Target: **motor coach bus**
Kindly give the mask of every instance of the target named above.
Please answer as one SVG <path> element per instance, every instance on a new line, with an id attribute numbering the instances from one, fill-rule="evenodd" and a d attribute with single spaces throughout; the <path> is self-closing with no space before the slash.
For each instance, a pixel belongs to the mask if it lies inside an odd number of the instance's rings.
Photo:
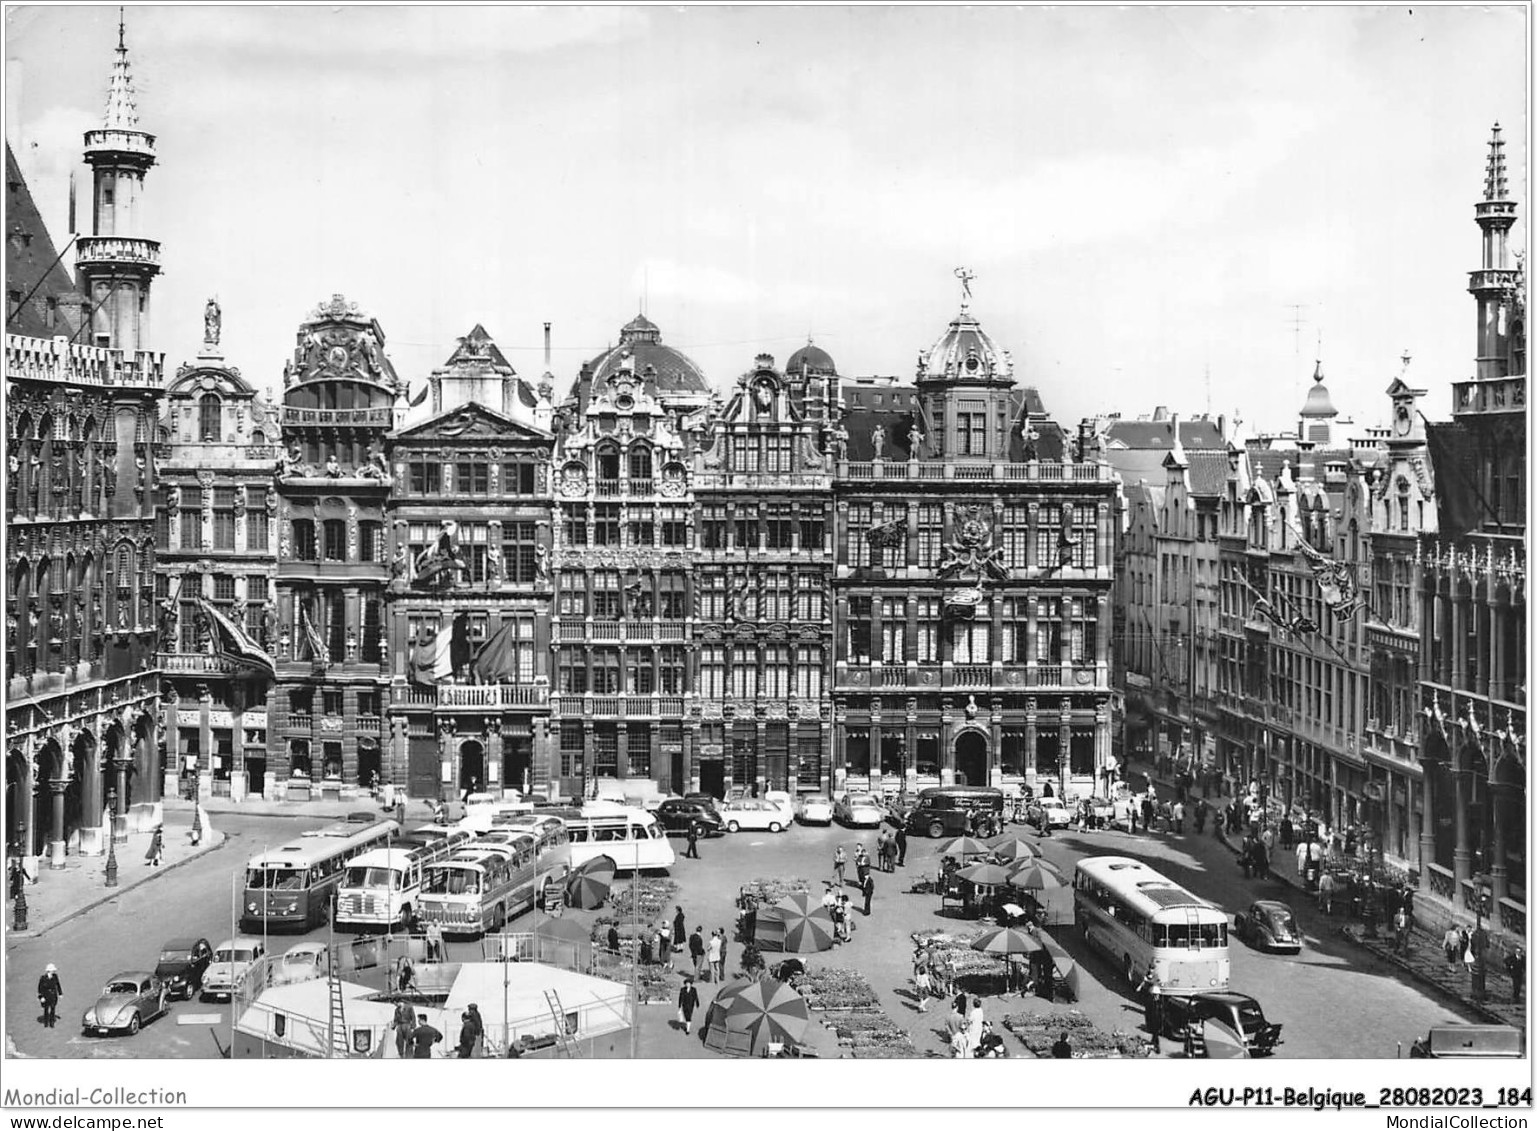
<path id="1" fill-rule="evenodd" d="M 1224 912 L 1189 892 L 1141 862 L 1130 858 L 1108 856 L 1079 859 L 1074 874 L 1075 920 L 1086 941 L 1106 953 L 1134 987 L 1151 970 L 1160 993 L 1179 994 L 1228 989 L 1230 977 L 1227 918 Z"/>
<path id="2" fill-rule="evenodd" d="M 456 850 L 475 838 L 475 831 L 463 825 L 429 824 L 408 831 L 408 837 L 429 843 L 444 842 L 451 849 Z"/>
<path id="3" fill-rule="evenodd" d="M 488 835 L 488 839 L 507 833 L 527 834 L 535 839 L 536 884 L 540 892 L 548 881 L 563 882 L 571 869 L 571 851 L 566 821 L 546 813 L 526 813 L 513 815 L 502 821 Z"/>
<path id="4" fill-rule="evenodd" d="M 254 933 L 291 928 L 308 930 L 324 922 L 347 863 L 362 853 L 385 846 L 390 837 L 398 831 L 395 821 L 377 821 L 364 826 L 342 823 L 307 832 L 292 841 L 256 855 L 247 862 L 240 928 Z"/>
<path id="5" fill-rule="evenodd" d="M 421 842 L 405 837 L 401 843 L 362 854 L 348 863 L 338 890 L 335 924 L 343 929 L 392 928 L 412 921 L 418 910 L 424 869 L 429 865 L 452 856 L 461 841 L 451 843 L 452 838 L 443 837 Z"/>
<path id="6" fill-rule="evenodd" d="M 534 836 L 525 836 L 513 844 L 469 848 L 426 868 L 420 900 L 419 916 L 422 921 L 440 923 L 445 934 L 477 936 L 502 930 L 508 920 L 533 907 L 535 895 Z"/>
<path id="7" fill-rule="evenodd" d="M 670 867 L 676 860 L 675 854 L 663 828 L 654 815 L 645 811 L 621 807 L 598 806 L 584 809 L 577 815 L 564 818 L 570 843 L 570 866 L 574 869 L 599 856 L 607 856 L 614 860 L 617 871 L 640 871 Z"/>

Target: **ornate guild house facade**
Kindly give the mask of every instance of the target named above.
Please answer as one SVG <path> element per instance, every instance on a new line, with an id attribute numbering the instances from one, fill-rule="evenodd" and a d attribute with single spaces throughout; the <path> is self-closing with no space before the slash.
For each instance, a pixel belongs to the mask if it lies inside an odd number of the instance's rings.
<path id="1" fill-rule="evenodd" d="M 1110 754 L 1111 507 L 1115 484 L 1109 466 L 1095 461 L 1092 441 L 1080 440 L 1077 462 L 1067 457 L 1061 430 L 1047 419 L 1034 389 L 1016 387 L 1010 356 L 997 348 L 964 303 L 960 313 L 919 362 L 915 386 L 860 389 L 835 439 L 835 694 L 833 789 L 911 790 L 937 784 L 1052 787 L 1055 793 L 1105 791 Z"/>

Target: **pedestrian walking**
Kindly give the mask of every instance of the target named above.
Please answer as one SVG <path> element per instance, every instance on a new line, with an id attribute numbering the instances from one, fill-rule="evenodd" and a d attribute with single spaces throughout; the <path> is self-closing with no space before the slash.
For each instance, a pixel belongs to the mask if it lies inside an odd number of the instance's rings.
<path id="1" fill-rule="evenodd" d="M 1449 926 L 1443 937 L 1442 944 L 1444 956 L 1449 969 L 1454 969 L 1461 956 L 1463 948 L 1462 935 L 1460 929 L 1455 925 Z"/>
<path id="2" fill-rule="evenodd" d="M 425 956 L 427 962 L 441 962 L 445 960 L 443 931 L 441 924 L 434 920 L 428 922 L 424 930 L 425 940 Z"/>
<path id="3" fill-rule="evenodd" d="M 1289 814 L 1283 816 L 1280 823 L 1280 846 L 1285 850 L 1290 850 L 1293 846 L 1294 828 Z"/>
<path id="4" fill-rule="evenodd" d="M 474 1050 L 476 1034 L 473 1022 L 467 1010 L 461 1014 L 461 1028 L 456 1049 L 456 1056 L 460 1059 L 470 1059 Z"/>
<path id="5" fill-rule="evenodd" d="M 855 856 L 855 863 L 858 882 L 858 886 L 862 889 L 865 881 L 870 871 L 870 863 L 868 854 L 863 844 L 856 845 Z"/>
<path id="6" fill-rule="evenodd" d="M 398 1058 L 406 1058 L 412 1032 L 416 1024 L 416 1013 L 410 1002 L 403 999 L 397 1002 L 390 1027 L 395 1031 L 395 1044 Z"/>
<path id="7" fill-rule="evenodd" d="M 1177 799 L 1172 808 L 1172 816 L 1174 832 L 1179 835 L 1183 835 L 1184 831 L 1185 809 L 1183 802 Z"/>
<path id="8" fill-rule="evenodd" d="M 846 899 L 840 895 L 834 899 L 829 909 L 829 915 L 833 925 L 834 941 L 843 942 L 848 940 L 846 912 Z"/>
<path id="9" fill-rule="evenodd" d="M 1409 929 L 1409 922 L 1401 903 L 1393 917 L 1393 924 L 1395 936 L 1395 952 L 1406 955 L 1408 951 Z"/>
<path id="10" fill-rule="evenodd" d="M 719 931 L 713 931 L 708 944 L 708 959 L 711 971 L 712 980 L 719 984 L 723 979 L 723 940 Z"/>
<path id="11" fill-rule="evenodd" d="M 980 997 L 972 997 L 970 1010 L 967 1019 L 967 1055 L 973 1054 L 980 1047 L 984 1033 L 985 1021 L 985 1016 L 982 1002 Z"/>
<path id="12" fill-rule="evenodd" d="M 846 854 L 843 845 L 839 844 L 835 847 L 833 868 L 839 888 L 846 885 L 845 871 L 846 863 Z"/>
<path id="13" fill-rule="evenodd" d="M 1140 806 L 1142 814 L 1144 832 L 1153 832 L 1153 824 L 1154 808 L 1153 803 L 1150 797 L 1144 796 Z"/>
<path id="14" fill-rule="evenodd" d="M 897 867 L 905 867 L 905 859 L 907 852 L 907 835 L 904 826 L 898 826 L 894 838 L 894 843 L 897 854 Z"/>
<path id="15" fill-rule="evenodd" d="M 26 878 L 20 860 L 13 857 L 10 862 L 8 880 L 8 891 L 10 899 L 14 900 L 21 895 L 24 889 Z"/>
<path id="16" fill-rule="evenodd" d="M 700 859 L 698 848 L 698 842 L 700 834 L 700 827 L 698 821 L 692 821 L 687 830 L 687 848 L 685 854 L 686 858 Z"/>
<path id="17" fill-rule="evenodd" d="M 1512 1003 L 1519 1004 L 1523 1001 L 1523 996 L 1526 962 L 1524 947 L 1518 942 L 1505 953 L 1503 965 L 1512 982 Z"/>
<path id="18" fill-rule="evenodd" d="M 150 845 L 145 857 L 148 864 L 157 867 L 161 865 L 163 853 L 163 826 L 156 826 L 153 831 Z"/>
<path id="19" fill-rule="evenodd" d="M 42 1009 L 42 1024 L 49 1029 L 56 1026 L 58 1001 L 62 996 L 62 987 L 55 964 L 48 963 L 38 982 L 37 991 L 39 1002 Z"/>
<path id="20" fill-rule="evenodd" d="M 956 996 L 946 1022 L 946 1030 L 952 1054 L 956 1058 L 965 1058 L 967 1049 L 967 1037 L 969 1028 L 966 1014 L 968 999 L 964 993 Z"/>
<path id="21" fill-rule="evenodd" d="M 867 871 L 864 877 L 861 887 L 865 902 L 863 912 L 867 918 L 871 913 L 871 906 L 875 889 L 875 884 L 872 876 Z"/>
<path id="22" fill-rule="evenodd" d="M 1333 915 L 1333 901 L 1337 886 L 1334 874 L 1330 872 L 1326 872 L 1320 877 L 1318 885 L 1318 894 L 1319 904 L 1326 915 Z"/>
<path id="23" fill-rule="evenodd" d="M 920 949 L 915 952 L 913 967 L 913 982 L 916 1007 L 919 1012 L 926 1012 L 930 990 L 928 959 L 926 951 Z"/>
<path id="24" fill-rule="evenodd" d="M 1415 925 L 1414 910 L 1414 904 L 1415 894 L 1413 888 L 1405 884 L 1401 896 L 1401 905 L 1408 921 L 1409 930 L 1412 934 Z"/>
<path id="25" fill-rule="evenodd" d="M 699 995 L 692 976 L 685 975 L 683 983 L 678 995 L 678 1020 L 681 1024 L 686 1035 L 691 1035 L 692 1018 L 700 1002 Z"/>
<path id="26" fill-rule="evenodd" d="M 682 907 L 678 904 L 673 921 L 671 941 L 674 951 L 681 951 L 685 949 L 687 938 L 686 920 Z"/>

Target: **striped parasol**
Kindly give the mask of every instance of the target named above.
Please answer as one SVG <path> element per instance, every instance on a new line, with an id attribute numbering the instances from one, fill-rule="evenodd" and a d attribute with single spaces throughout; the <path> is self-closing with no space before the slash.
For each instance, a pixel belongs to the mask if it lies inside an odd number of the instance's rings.
<path id="1" fill-rule="evenodd" d="M 1046 948 L 1040 940 L 1026 932 L 1011 928 L 995 927 L 985 931 L 970 944 L 971 949 L 979 952 L 1002 955 L 1015 955 L 1036 953 Z"/>
<path id="2" fill-rule="evenodd" d="M 809 1011 L 804 998 L 789 985 L 769 977 L 761 977 L 753 981 L 725 987 L 712 1005 L 712 1016 L 722 1019 L 726 1031 L 749 1034 L 748 1055 L 757 1056 L 764 1052 L 770 1042 L 799 1043 L 809 1024 Z"/>
<path id="3" fill-rule="evenodd" d="M 1248 1059 L 1250 1055 L 1242 1036 L 1229 1025 L 1214 1018 L 1207 1018 L 1202 1025 L 1202 1035 L 1207 1057 L 1213 1059 Z"/>
<path id="4" fill-rule="evenodd" d="M 989 863 L 977 863 L 955 873 L 958 878 L 977 885 L 997 886 L 1008 882 L 1011 873 L 1001 865 Z"/>
<path id="5" fill-rule="evenodd" d="M 780 943 L 777 949 L 791 953 L 817 952 L 829 949 L 833 946 L 833 926 L 830 911 L 806 892 L 790 894 L 759 913 L 757 932 L 761 949 L 775 949 L 774 942 Z"/>
<path id="6" fill-rule="evenodd" d="M 1068 884 L 1059 869 L 1046 860 L 1037 858 L 1017 865 L 1010 872 L 1008 883 L 1015 888 L 1030 891 L 1045 891 L 1066 888 Z"/>
<path id="7" fill-rule="evenodd" d="M 568 906 L 584 909 L 594 909 L 602 906 L 608 897 L 616 871 L 616 862 L 607 855 L 600 855 L 586 862 L 570 874 L 566 884 L 566 902 Z"/>
<path id="8" fill-rule="evenodd" d="M 1041 854 L 1039 846 L 1014 836 L 1007 836 L 1000 841 L 995 839 L 992 843 L 991 856 L 995 861 L 1006 862 L 1039 858 Z"/>
<path id="9" fill-rule="evenodd" d="M 946 855 L 961 858 L 987 855 L 990 851 L 989 846 L 984 842 L 976 838 L 968 836 L 959 836 L 944 842 L 938 847 L 937 852 L 942 856 Z"/>

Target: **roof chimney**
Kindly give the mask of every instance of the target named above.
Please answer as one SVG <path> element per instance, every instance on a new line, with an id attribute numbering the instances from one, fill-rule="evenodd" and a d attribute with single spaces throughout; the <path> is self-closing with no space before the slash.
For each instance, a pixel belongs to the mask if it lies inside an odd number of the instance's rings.
<path id="1" fill-rule="evenodd" d="M 1152 419 L 1155 422 L 1161 422 L 1168 419 L 1168 411 L 1167 406 L 1160 405 L 1155 408 Z"/>

